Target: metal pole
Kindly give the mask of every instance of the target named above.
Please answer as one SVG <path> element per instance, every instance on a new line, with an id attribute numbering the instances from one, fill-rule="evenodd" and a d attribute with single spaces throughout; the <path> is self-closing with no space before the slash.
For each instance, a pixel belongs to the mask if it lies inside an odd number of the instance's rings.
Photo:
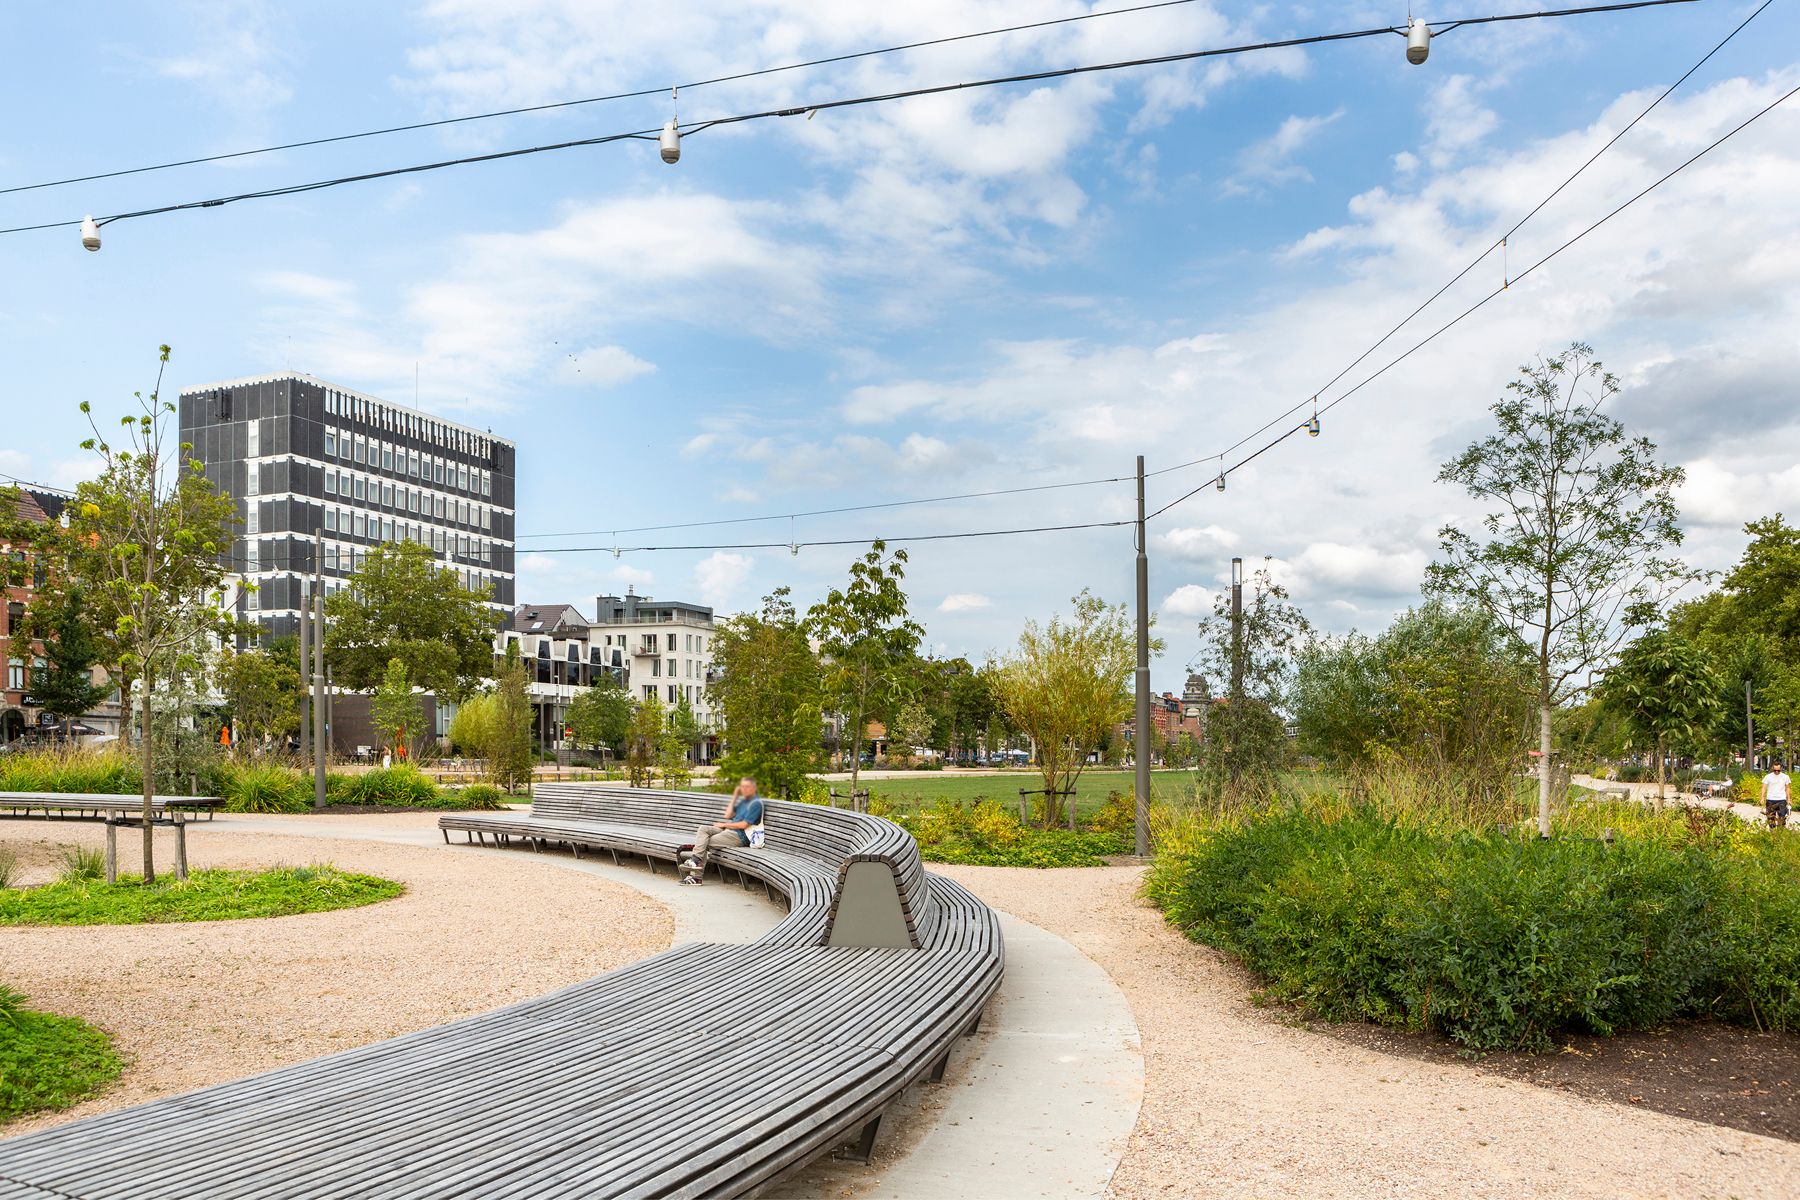
<path id="1" fill-rule="evenodd" d="M 298 659 L 303 690 L 301 700 L 300 757 L 303 762 L 311 759 L 311 737 L 312 715 L 311 687 L 312 671 L 310 643 L 311 623 L 311 599 L 310 580 L 301 579 L 300 584 L 302 591 L 298 625 L 299 650 Z"/>
<path id="2" fill-rule="evenodd" d="M 1150 853 L 1149 834 L 1150 769 L 1148 731 L 1150 724 L 1149 609 L 1148 563 L 1145 524 L 1145 460 L 1141 455 L 1136 460 L 1137 512 L 1135 528 L 1136 540 L 1136 619 L 1137 653 L 1135 677 L 1135 726 L 1134 747 L 1135 769 L 1135 853 L 1142 857 Z"/>
<path id="3" fill-rule="evenodd" d="M 1747 733 L 1746 748 L 1746 769 L 1754 771 L 1755 767 L 1754 756 L 1754 727 L 1752 701 L 1752 681 L 1746 678 L 1745 685 L 1745 709 Z"/>
<path id="4" fill-rule="evenodd" d="M 1230 700 L 1235 701 L 1241 699 L 1243 667 L 1243 618 L 1242 595 L 1243 570 L 1241 556 L 1231 559 L 1231 661 Z"/>
<path id="5" fill-rule="evenodd" d="M 326 799 L 326 755 L 327 739 L 325 723 L 325 662 L 323 645 L 325 632 L 325 615 L 322 567 L 322 530 L 315 530 L 315 583 L 312 596 L 313 618 L 316 622 L 312 637 L 313 661 L 314 777 L 314 809 L 323 809 Z"/>

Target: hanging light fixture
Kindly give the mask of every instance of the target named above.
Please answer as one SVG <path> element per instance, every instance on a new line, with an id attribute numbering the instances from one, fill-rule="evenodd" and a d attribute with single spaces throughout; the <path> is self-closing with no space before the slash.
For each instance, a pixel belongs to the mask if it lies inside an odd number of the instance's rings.
<path id="1" fill-rule="evenodd" d="M 1423 64 L 1427 60 L 1432 33 L 1429 26 L 1423 18 L 1410 18 L 1407 33 L 1407 47 L 1406 56 L 1409 63 L 1415 65 Z"/>
<path id="2" fill-rule="evenodd" d="M 673 110 L 678 102 L 678 87 L 671 91 L 672 111 L 670 119 L 665 123 L 659 138 L 659 147 L 662 160 L 668 164 L 678 163 L 680 156 L 680 134 L 678 128 L 678 113 Z"/>
<path id="3" fill-rule="evenodd" d="M 1315 413 L 1306 424 L 1306 430 L 1309 437 L 1315 438 L 1319 436 L 1321 429 L 1319 417 Z"/>
<path id="4" fill-rule="evenodd" d="M 799 547 L 797 543 L 790 542 L 789 548 L 792 556 L 797 557 L 799 551 Z"/>
<path id="5" fill-rule="evenodd" d="M 1226 477 L 1224 473 L 1221 473 L 1216 480 L 1215 486 L 1217 491 L 1222 492 L 1226 491 Z"/>
<path id="6" fill-rule="evenodd" d="M 80 226 L 81 234 L 81 245 L 90 252 L 98 251 L 101 247 L 101 238 L 98 225 L 89 214 L 83 218 Z"/>

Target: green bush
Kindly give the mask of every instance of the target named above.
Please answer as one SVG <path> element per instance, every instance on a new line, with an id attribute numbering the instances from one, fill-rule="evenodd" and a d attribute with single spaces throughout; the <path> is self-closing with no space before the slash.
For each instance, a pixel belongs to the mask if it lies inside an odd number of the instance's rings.
<path id="1" fill-rule="evenodd" d="M 0 756 L 0 791 L 19 792 L 113 794 L 142 793 L 142 773 L 135 761 L 120 751 L 67 748 L 49 748 L 32 752 L 22 752 Z"/>
<path id="2" fill-rule="evenodd" d="M 1267 979 L 1270 993 L 1332 1020 L 1356 1019 L 1440 1031 L 1472 1049 L 1545 1049 L 1558 1031 L 1576 1029 L 1602 1033 L 1654 1026 L 1681 1015 L 1710 1013 L 1775 1028 L 1800 1028 L 1800 895 L 1796 847 L 1736 823 L 1690 825 L 1677 816 L 1653 825 L 1646 819 L 1614 845 L 1568 836 L 1541 842 L 1492 833 L 1444 832 L 1399 823 L 1362 808 L 1331 815 L 1291 808 L 1266 812 L 1165 850 L 1145 887 L 1172 923 L 1194 938 L 1232 952 Z"/>
<path id="3" fill-rule="evenodd" d="M 444 789 L 441 793 L 441 799 L 447 805 L 466 810 L 492 810 L 504 807 L 507 799 L 499 789 L 489 784 L 475 784 L 459 789 Z"/>
<path id="4" fill-rule="evenodd" d="M 400 765 L 372 770 L 359 775 L 342 775 L 340 786 L 332 795 L 333 803 L 356 806 L 403 807 L 430 808 L 439 806 L 440 799 L 437 787 L 415 767 L 409 764 Z"/>
<path id="5" fill-rule="evenodd" d="M 1653 781 L 1655 777 L 1654 769 L 1638 764 L 1627 763 L 1621 765 L 1617 768 L 1615 777 L 1618 782 L 1625 783 L 1640 783 Z"/>
<path id="6" fill-rule="evenodd" d="M 0 847 L 0 889 L 10 888 L 18 870 L 18 861 L 16 852 L 9 847 Z"/>
<path id="7" fill-rule="evenodd" d="M 77 1019 L 38 1012 L 24 1007 L 26 997 L 0 985 L 0 1107 L 0 1123 L 38 1111 L 65 1108 L 95 1092 L 118 1076 L 124 1066 L 104 1033 Z"/>
<path id="8" fill-rule="evenodd" d="M 226 802 L 225 811 L 247 813 L 296 813 L 311 810 L 314 790 L 312 778 L 303 772 L 274 765 L 249 765 L 224 768 L 218 787 Z"/>
<path id="9" fill-rule="evenodd" d="M 62 869 L 60 878 L 65 882 L 78 883 L 103 879 L 105 872 L 103 851 L 78 846 L 63 846 L 59 851 Z"/>
<path id="10" fill-rule="evenodd" d="M 921 856 L 928 861 L 976 865 L 1047 868 L 1105 866 L 1105 856 L 1132 852 L 1121 835 L 1105 831 L 1074 832 L 1064 829 L 1042 829 L 1023 825 L 1011 810 L 989 799 L 970 804 L 941 800 L 915 814 L 894 816 L 895 820 L 908 829 L 919 843 Z"/>

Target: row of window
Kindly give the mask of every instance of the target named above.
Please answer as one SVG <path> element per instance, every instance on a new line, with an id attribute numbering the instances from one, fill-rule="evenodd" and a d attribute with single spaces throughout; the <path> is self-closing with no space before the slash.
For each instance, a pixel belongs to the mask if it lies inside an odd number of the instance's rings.
<path id="1" fill-rule="evenodd" d="M 677 649 L 678 635 L 683 639 L 682 649 L 689 653 L 704 653 L 706 649 L 706 640 L 704 635 L 669 633 L 661 636 L 666 642 L 666 651 L 673 652 Z M 659 640 L 659 634 L 642 634 L 642 647 L 654 653 L 664 646 Z M 616 644 L 622 647 L 627 645 L 627 635 L 623 634 L 613 635 L 603 635 L 603 645 L 613 646 L 615 635 L 617 639 Z"/>
<path id="2" fill-rule="evenodd" d="M 690 685 L 667 685 L 665 703 L 672 705 L 679 703 L 684 696 L 690 704 L 700 702 L 704 695 L 703 690 Z M 658 697 L 658 685 L 642 685 L 642 695 L 645 701 L 655 701 Z"/>
<path id="3" fill-rule="evenodd" d="M 490 439 L 479 434 L 358 396 L 328 388 L 324 397 L 327 414 L 342 416 L 372 424 L 396 433 L 421 439 L 446 449 L 488 459 L 493 451 Z"/>
<path id="4" fill-rule="evenodd" d="M 402 485 L 395 484 L 337 468 L 326 468 L 324 474 L 324 491 L 326 495 L 355 500 L 465 525 L 491 529 L 494 511 L 490 506 Z"/>
<path id="5" fill-rule="evenodd" d="M 327 429 L 324 435 L 324 457 L 338 459 L 401 476 L 408 476 L 444 487 L 488 496 L 492 495 L 492 475 L 490 471 L 448 461 L 442 458 L 362 437 Z"/>
<path id="6" fill-rule="evenodd" d="M 683 667 L 682 674 L 689 678 L 703 678 L 705 671 L 705 666 L 693 659 L 684 659 L 668 658 L 666 661 L 668 678 L 676 678 L 678 660 Z M 651 673 L 652 677 L 662 677 L 665 660 L 658 658 L 650 660 Z"/>
<path id="7" fill-rule="evenodd" d="M 326 569 L 340 569 L 352 573 L 368 551 L 352 547 L 338 548 L 328 543 L 326 550 Z M 454 573 L 465 591 L 479 591 L 503 583 L 503 577 L 482 571 L 457 569 Z M 272 593 L 265 593 L 260 589 L 247 595 L 246 606 L 251 609 L 266 609 L 272 611 L 289 611 L 289 607 L 278 603 Z M 327 595 L 335 594 L 348 584 L 344 581 L 328 580 L 324 584 Z M 246 570 L 256 571 L 256 565 L 253 559 Z"/>

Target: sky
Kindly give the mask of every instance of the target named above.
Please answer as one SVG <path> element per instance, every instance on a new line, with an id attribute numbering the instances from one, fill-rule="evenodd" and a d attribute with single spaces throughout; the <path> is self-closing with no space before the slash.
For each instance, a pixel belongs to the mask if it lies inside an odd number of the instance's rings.
<path id="1" fill-rule="evenodd" d="M 1456 29 L 1414 67 L 1395 36 L 1073 77 L 718 127 L 688 137 L 673 167 L 646 141 L 623 141 L 110 225 L 96 255 L 69 228 L 0 236 L 1 474 L 66 486 L 89 472 L 77 403 L 116 413 L 154 382 L 156 346 L 174 347 L 166 389 L 292 368 L 489 428 L 519 443 L 520 600 L 577 605 L 625 589 L 740 611 L 782 585 L 804 606 L 843 580 L 858 545 L 787 549 L 788 542 L 924 535 L 1130 519 L 1136 455 L 1146 457 L 1152 510 L 1198 488 L 1150 526 L 1151 598 L 1166 645 L 1153 685 L 1176 691 L 1233 554 L 1269 566 L 1321 630 L 1376 629 L 1413 602 L 1442 525 L 1480 515 L 1437 468 L 1487 427 L 1487 409 L 1525 362 L 1585 341 L 1624 386 L 1611 411 L 1683 468 L 1684 554 L 1708 570 L 1736 561 L 1746 519 L 1800 505 L 1800 99 L 1789 102 L 1330 411 L 1319 439 L 1291 438 L 1213 489 L 1222 451 L 1292 405 L 1328 402 L 1800 81 L 1800 0 L 1779 0 L 1566 190 L 1387 345 L 1326 386 L 1394 324 L 1477 256 L 1748 14 L 1755 3 L 1702 0 L 1664 8 Z M 0 227 L 65 220 L 474 154 L 962 80 L 1403 23 L 1404 7 L 1200 1 L 681 91 L 669 84 L 1107 8 L 1065 0 L 864 2 L 516 0 L 290 4 L 180 0 L 167 4 L 11 5 L 4 14 L 0 188 L 391 125 L 647 88 L 653 95 L 0 196 Z M 1133 535 L 1124 527 L 912 543 L 906 585 L 932 651 L 983 659 L 1087 589 L 1116 604 L 1132 599 Z M 780 514 L 1090 480 L 1090 486 L 791 519 Z M 1432 20 L 1553 6 L 1516 3 L 1417 5 Z M 738 523 L 615 535 L 634 527 L 723 520 Z M 611 545 L 709 547 L 613 555 Z"/>

